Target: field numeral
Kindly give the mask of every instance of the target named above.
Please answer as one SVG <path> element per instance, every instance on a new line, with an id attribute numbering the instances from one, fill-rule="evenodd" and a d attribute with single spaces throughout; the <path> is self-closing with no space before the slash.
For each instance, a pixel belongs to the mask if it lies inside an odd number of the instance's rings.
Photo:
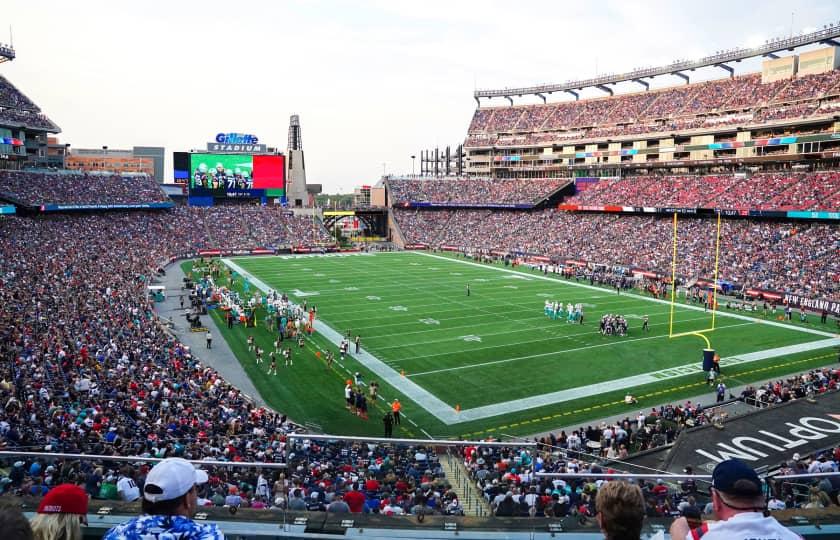
<path id="1" fill-rule="evenodd" d="M 423 319 L 419 319 L 419 321 L 425 324 L 430 325 L 438 325 L 441 323 L 437 320 L 432 318 L 425 318 Z"/>
<path id="2" fill-rule="evenodd" d="M 299 297 L 304 297 L 320 295 L 318 291 L 306 292 L 302 291 L 299 289 L 294 289 L 292 292 L 294 296 Z"/>
<path id="3" fill-rule="evenodd" d="M 461 339 L 466 342 L 481 342 L 482 340 L 480 336 L 474 335 L 466 335 L 464 336 L 459 336 L 459 339 Z"/>

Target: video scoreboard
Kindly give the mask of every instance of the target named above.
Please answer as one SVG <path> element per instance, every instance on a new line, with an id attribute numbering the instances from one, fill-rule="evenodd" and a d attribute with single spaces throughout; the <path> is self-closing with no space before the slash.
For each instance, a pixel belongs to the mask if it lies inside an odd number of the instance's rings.
<path id="1" fill-rule="evenodd" d="M 263 153 L 265 145 L 258 144 L 256 137 L 249 135 L 220 133 L 214 142 L 208 144 L 208 152 L 174 152 L 173 157 L 174 182 L 187 185 L 189 197 L 211 197 L 215 198 L 248 197 L 275 197 L 286 199 L 286 164 L 284 155 Z"/>

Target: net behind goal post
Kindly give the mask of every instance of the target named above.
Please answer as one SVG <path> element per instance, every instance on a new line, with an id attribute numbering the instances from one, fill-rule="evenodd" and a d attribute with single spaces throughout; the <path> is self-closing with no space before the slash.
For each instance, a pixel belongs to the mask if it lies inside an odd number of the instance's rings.
<path id="1" fill-rule="evenodd" d="M 676 333 L 674 331 L 674 314 L 677 297 L 676 276 L 678 256 L 678 251 L 677 249 L 679 241 L 678 230 L 678 213 L 674 211 L 673 220 L 672 255 L 671 267 L 672 271 L 671 282 L 671 296 L 669 322 L 669 338 L 674 338 L 692 335 L 700 337 L 706 341 L 707 349 L 711 349 L 710 339 L 704 334 L 713 332 L 716 327 L 717 296 L 718 290 L 719 258 L 721 229 L 721 213 L 717 212 L 716 235 L 714 249 L 714 265 L 712 289 L 713 289 L 711 302 L 709 304 L 711 311 L 711 324 L 708 328 Z"/>

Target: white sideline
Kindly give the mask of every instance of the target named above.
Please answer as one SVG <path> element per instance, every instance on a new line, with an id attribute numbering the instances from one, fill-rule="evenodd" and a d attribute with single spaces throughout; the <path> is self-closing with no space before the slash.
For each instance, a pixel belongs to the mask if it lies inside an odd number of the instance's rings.
<path id="1" fill-rule="evenodd" d="M 352 355 L 355 359 L 389 384 L 422 407 L 444 424 L 453 425 L 565 402 L 601 393 L 620 390 L 679 377 L 701 371 L 699 361 L 684 365 L 610 381 L 468 409 L 464 409 L 459 412 L 408 378 L 403 376 L 376 357 L 362 349 L 360 354 Z M 721 366 L 745 363 L 840 345 L 840 338 L 834 338 L 832 334 L 811 329 L 806 329 L 729 313 L 717 313 L 721 315 L 753 323 L 766 324 L 829 337 L 829 339 L 754 352 L 721 359 Z M 223 257 L 222 262 L 242 275 L 248 277 L 249 281 L 266 293 L 272 288 L 229 259 Z M 315 329 L 337 347 L 343 336 L 316 318 Z M 526 275 L 520 272 L 419 252 L 411 253 L 503 272 Z M 603 288 L 577 283 L 562 281 L 539 275 L 529 275 L 533 278 L 604 292 Z M 636 298 L 669 305 L 667 301 L 632 295 Z M 681 307 L 701 311 L 703 309 L 690 305 L 681 305 Z"/>

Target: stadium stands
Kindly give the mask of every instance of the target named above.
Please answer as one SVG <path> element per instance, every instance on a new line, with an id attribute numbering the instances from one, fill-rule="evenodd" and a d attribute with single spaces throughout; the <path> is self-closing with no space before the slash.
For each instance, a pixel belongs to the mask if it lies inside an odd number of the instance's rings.
<path id="1" fill-rule="evenodd" d="M 794 118 L 804 118 L 829 112 L 825 106 L 840 94 L 840 71 L 835 71 L 762 84 L 760 74 L 750 74 L 732 78 L 697 83 L 690 85 L 608 97 L 550 104 L 476 109 L 468 131 L 466 147 L 495 146 L 515 146 L 553 142 L 568 142 L 608 137 L 693 129 L 711 126 L 757 124 Z M 497 136 L 516 132 L 525 138 L 520 140 Z"/>
<path id="2" fill-rule="evenodd" d="M 22 93 L 9 81 L 4 77 L 0 75 L 0 107 L 9 108 L 38 112 L 41 110 L 31 100 Z"/>
<path id="3" fill-rule="evenodd" d="M 840 173 L 833 171 L 810 173 L 759 173 L 747 177 L 731 175 L 689 176 L 630 176 L 618 178 L 604 179 L 565 201 L 570 204 L 589 205 L 611 205 L 696 208 L 744 209 L 759 210 L 826 210 L 833 211 L 840 208 Z"/>
<path id="4" fill-rule="evenodd" d="M 0 412 L 0 436 L 7 449 L 37 449 L 110 455 L 181 456 L 197 459 L 278 462 L 289 458 L 290 473 L 262 470 L 233 471 L 210 466 L 211 481 L 201 494 L 203 505 L 324 510 L 336 492 L 366 512 L 399 515 L 404 513 L 459 514 L 461 509 L 432 448 L 354 443 L 323 443 L 297 438 L 290 444 L 287 434 L 300 429 L 280 415 L 254 405 L 158 325 L 143 294 L 144 278 L 172 256 L 206 246 L 251 247 L 275 236 L 296 244 L 323 238 L 308 220 L 294 220 L 279 210 L 255 206 L 223 206 L 146 212 L 16 217 L 0 220 L 0 351 L 12 361 L 0 366 L 0 398 L 6 405 Z M 599 472 L 598 458 L 616 459 L 672 441 L 681 428 L 709 422 L 714 412 L 691 403 L 664 407 L 619 422 L 545 437 L 537 451 L 516 447 L 498 450 L 481 446 L 464 449 L 464 462 L 498 516 L 593 515 L 596 484 L 582 480 L 563 482 L 535 478 L 534 472 Z M 502 212 L 487 210 L 395 211 L 402 226 L 412 232 L 434 230 L 440 242 L 486 238 L 513 239 L 535 246 L 543 242 L 552 250 L 591 246 L 588 253 L 616 255 L 606 247 L 614 243 L 643 259 L 652 255 L 639 247 L 658 234 L 662 220 L 555 212 Z M 62 481 L 77 481 L 95 498 L 116 498 L 114 485 L 121 475 L 141 481 L 148 467 L 105 463 L 90 468 L 71 461 L 29 460 L 11 469 L 4 492 L 37 494 Z M 755 254 L 750 246 L 767 243 L 766 250 L 798 261 L 822 242 L 830 242 L 832 231 L 813 225 L 785 231 L 777 224 L 726 222 L 736 243 L 744 243 L 747 259 Z M 784 402 L 805 393 L 810 385 L 820 392 L 837 387 L 838 372 L 822 370 L 744 390 L 743 399 L 765 403 Z M 697 496 L 689 489 L 644 483 L 651 515 L 667 516 Z M 773 264 L 785 264 L 764 256 L 768 277 L 787 275 Z M 702 238 L 706 220 L 688 222 L 691 236 Z M 598 455 L 565 456 L 591 447 L 590 440 L 602 446 Z M 794 234 L 802 245 L 794 250 L 786 243 Z M 806 504 L 791 496 L 790 505 Z M 705 240 L 690 242 L 700 250 Z M 743 267 L 736 257 L 733 268 Z"/>
<path id="5" fill-rule="evenodd" d="M 19 125 L 24 127 L 54 131 L 58 128 L 46 115 L 42 114 L 40 108 L 4 77 L 0 75 L 0 122 L 12 125 Z"/>
<path id="6" fill-rule="evenodd" d="M 83 173 L 56 173 L 17 171 L 0 171 L 0 197 L 27 206 L 36 206 L 44 204 L 87 204 L 91 205 L 108 204 L 132 204 L 162 202 L 169 200 L 155 180 L 147 175 L 122 176 L 118 175 L 94 175 Z"/>
<path id="7" fill-rule="evenodd" d="M 391 200 L 395 203 L 406 202 L 448 203 L 485 205 L 504 204 L 519 204 L 532 205 L 569 182 L 567 178 L 529 179 L 496 179 L 463 178 L 459 179 L 388 179 Z"/>
<path id="8" fill-rule="evenodd" d="M 549 256 L 559 260 L 572 259 L 605 264 L 609 266 L 619 265 L 666 274 L 670 272 L 672 223 L 669 218 L 568 213 L 549 210 L 537 212 L 513 212 L 482 210 L 427 211 L 395 208 L 394 212 L 408 243 L 429 245 L 433 247 L 446 246 L 475 251 L 491 250 Z M 720 277 L 738 284 L 765 289 L 834 298 L 840 296 L 840 260 L 836 256 L 840 242 L 834 225 L 815 223 L 757 222 L 738 220 L 724 220 L 721 231 L 726 245 L 720 255 Z M 678 274 L 689 277 L 709 277 L 713 276 L 715 220 L 698 218 L 680 221 L 680 231 L 683 247 L 677 270 Z"/>
<path id="9" fill-rule="evenodd" d="M 187 208 L 174 211 L 5 219 L 0 221 L 2 262 L 0 344 L 4 357 L 13 359 L 2 366 L 4 384 L 0 392 L 6 405 L 2 415 L 6 448 L 50 447 L 56 451 L 102 453 L 146 453 L 160 441 L 166 441 L 170 452 L 178 440 L 183 453 L 199 458 L 227 453 L 253 456 L 272 447 L 271 433 L 289 428 L 280 416 L 256 407 L 196 359 L 191 352 L 166 333 L 154 317 L 144 293 L 145 279 L 174 255 L 197 248 L 192 242 L 201 234 Z M 223 444 L 219 437 L 257 429 L 269 433 L 258 447 L 243 441 Z M 247 222 L 236 227 L 222 223 L 218 230 L 239 233 L 247 228 Z M 241 235 L 242 246 L 252 247 L 249 235 Z M 191 235 L 174 234 L 193 230 Z"/>

